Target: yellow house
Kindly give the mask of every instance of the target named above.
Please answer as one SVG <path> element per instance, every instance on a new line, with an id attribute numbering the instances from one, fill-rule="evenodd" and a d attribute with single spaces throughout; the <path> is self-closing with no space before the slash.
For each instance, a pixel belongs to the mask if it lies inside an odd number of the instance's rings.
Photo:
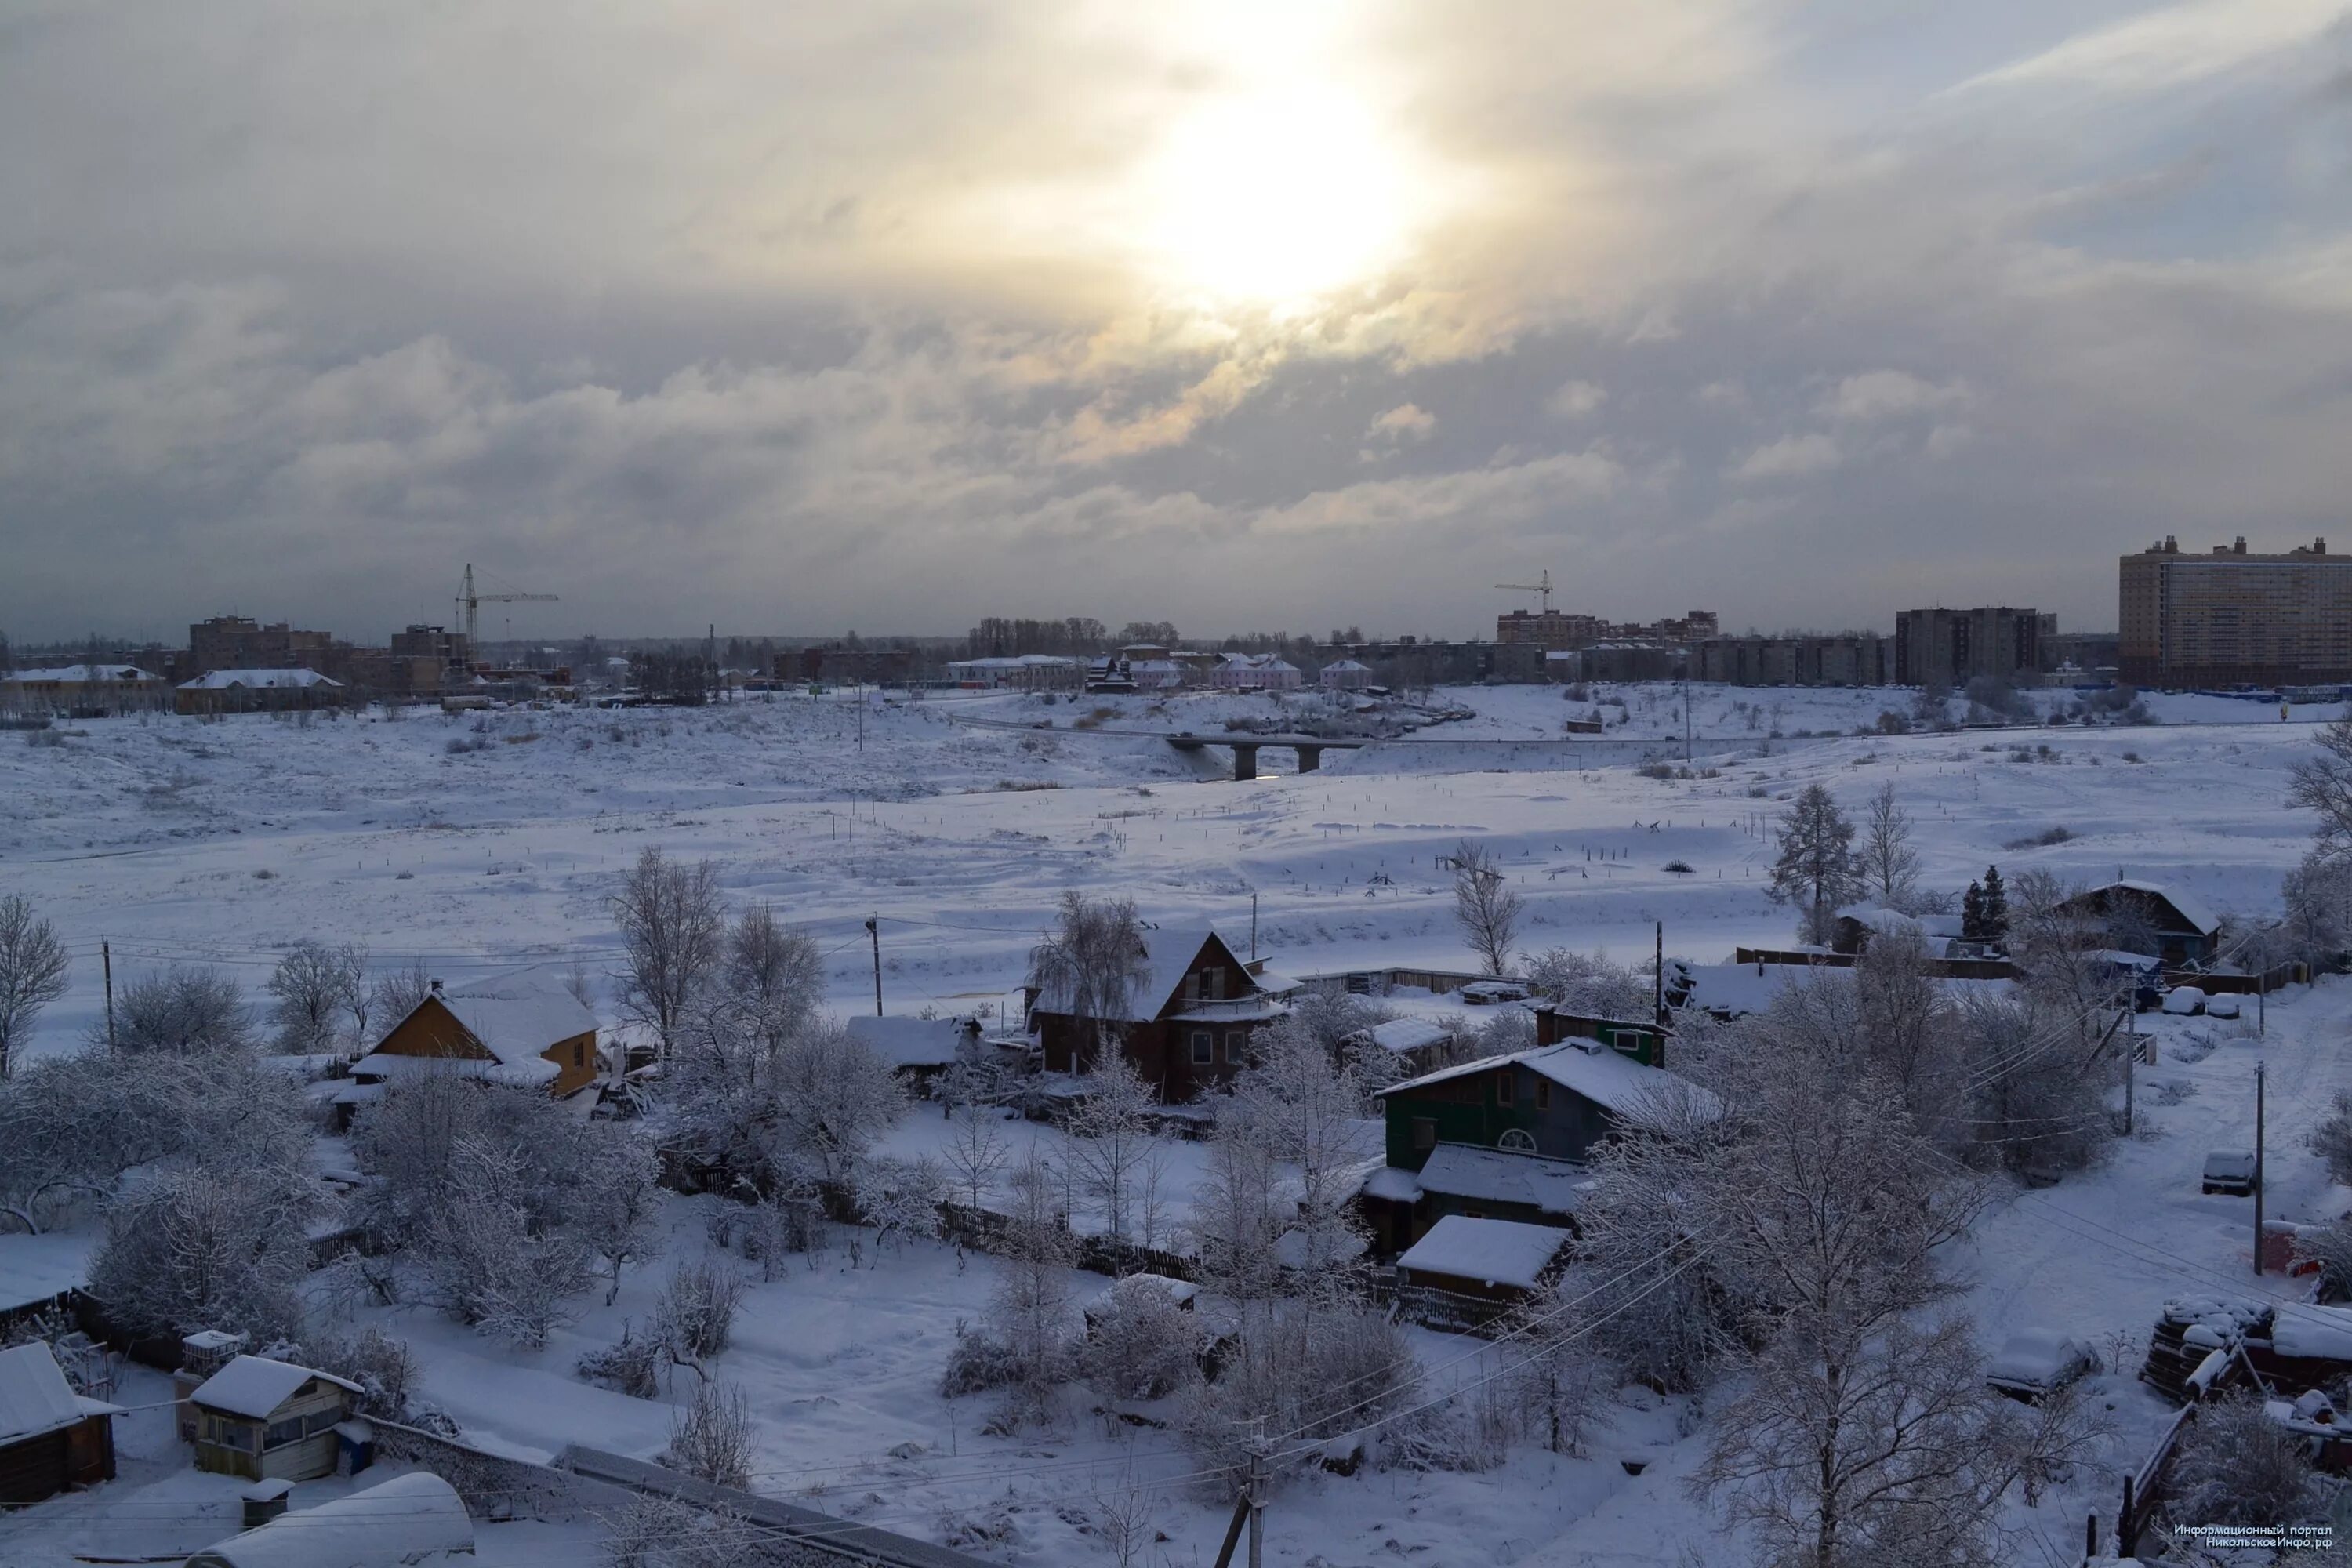
<path id="1" fill-rule="evenodd" d="M 600 1072 L 596 1016 L 553 975 L 542 970 L 520 970 L 449 992 L 436 979 L 429 994 L 387 1032 L 373 1050 L 351 1068 L 355 1079 L 378 1081 L 425 1072 L 446 1072 L 518 1087 L 543 1087 L 553 1096 L 565 1097 L 593 1085 Z"/>

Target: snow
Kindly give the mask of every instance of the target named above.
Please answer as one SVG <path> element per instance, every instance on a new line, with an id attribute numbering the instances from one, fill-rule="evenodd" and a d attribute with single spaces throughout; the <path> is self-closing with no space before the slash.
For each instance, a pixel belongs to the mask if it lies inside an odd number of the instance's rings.
<path id="1" fill-rule="evenodd" d="M 2273 1350 L 2283 1357 L 2329 1361 L 2352 1364 L 2352 1308 L 2301 1305 L 2277 1312 L 2271 1335 Z"/>
<path id="2" fill-rule="evenodd" d="M 471 1558 L 477 1546 L 474 1529 L 463 1502 L 450 1484 L 438 1476 L 422 1471 L 400 1476 L 313 1508 L 289 1511 L 257 1528 L 212 1545 L 188 1559 L 188 1568 L 392 1568 L 441 1562 L 459 1553 Z"/>
<path id="3" fill-rule="evenodd" d="M 2162 1000 L 2162 1011 L 2167 1015 L 2178 1016 L 2194 1016 L 2204 1011 L 2208 995 L 2200 988 L 2193 985 L 2179 985 L 2167 992 Z"/>
<path id="4" fill-rule="evenodd" d="M 44 1342 L 35 1341 L 0 1352 L 0 1446 L 72 1426 L 89 1412 L 83 1409 Z"/>
<path id="5" fill-rule="evenodd" d="M 1682 1100 L 1706 1113 L 1720 1113 L 1720 1104 L 1711 1093 L 1665 1070 L 1649 1066 L 1595 1042 L 1571 1041 L 1446 1068 L 1392 1086 L 1381 1092 L 1388 1095 L 1422 1089 L 1506 1065 L 1520 1065 L 1621 1116 L 1633 1116 L 1673 1100 Z"/>
<path id="6" fill-rule="evenodd" d="M 1428 1018 L 1406 1016 L 1386 1021 L 1367 1031 L 1371 1043 L 1381 1048 L 1402 1056 L 1445 1043 L 1454 1037 L 1455 1030 Z"/>
<path id="7" fill-rule="evenodd" d="M 0 684 L 79 684 L 160 680 L 161 677 L 135 666 L 76 664 L 71 666 L 35 669 L 21 669 L 0 675 Z"/>
<path id="8" fill-rule="evenodd" d="M 341 683 L 308 668 L 217 669 L 180 684 L 178 690 L 221 690 L 236 689 L 340 687 Z"/>
<path id="9" fill-rule="evenodd" d="M 2084 1342 L 2049 1327 L 2033 1327 L 2011 1335 L 1987 1366 L 1988 1382 L 2031 1392 L 2052 1392 L 2096 1362 L 2093 1353 Z"/>
<path id="10" fill-rule="evenodd" d="M 314 1378 L 355 1393 L 361 1392 L 359 1385 L 334 1375 L 265 1357 L 241 1353 L 196 1388 L 189 1397 L 192 1403 L 250 1418 L 264 1419 Z"/>
<path id="11" fill-rule="evenodd" d="M 534 967 L 447 992 L 440 998 L 446 1007 L 500 1063 L 512 1067 L 532 1063 L 556 1043 L 597 1030 L 600 1021 L 551 973 Z"/>
<path id="12" fill-rule="evenodd" d="M 0 1235 L 0 1313 L 47 1301 L 67 1291 L 87 1285 L 88 1258 L 95 1244 L 94 1235 L 79 1232 L 54 1232 L 34 1235 L 15 1232 Z"/>
<path id="13" fill-rule="evenodd" d="M 2200 933 L 2210 936 L 2219 930 L 2220 921 L 2197 896 L 2170 884 L 2164 884 L 2136 879 L 2118 879 L 2107 886 L 2155 896 L 2167 900 L 2180 915 Z"/>
<path id="14" fill-rule="evenodd" d="M 1433 1228 L 1397 1260 L 1400 1273 L 1416 1278 L 1432 1275 L 1477 1281 L 1488 1286 L 1533 1289 L 1572 1237 L 1563 1229 L 1518 1222 L 1447 1215 L 1440 1218 Z"/>
<path id="15" fill-rule="evenodd" d="M 898 1016 L 857 1016 L 846 1019 L 845 1027 L 850 1037 L 864 1042 L 893 1068 L 929 1068 L 951 1066 L 957 1059 L 960 1048 L 968 1037 L 967 1021 L 958 1018 L 924 1018 Z"/>
<path id="16" fill-rule="evenodd" d="M 1417 1194 L 1434 1194 L 1470 1200 L 1530 1205 L 1544 1213 L 1570 1215 L 1576 1212 L 1581 1193 L 1592 1181 L 1582 1166 L 1534 1155 L 1441 1142 L 1434 1148 L 1416 1178 Z"/>

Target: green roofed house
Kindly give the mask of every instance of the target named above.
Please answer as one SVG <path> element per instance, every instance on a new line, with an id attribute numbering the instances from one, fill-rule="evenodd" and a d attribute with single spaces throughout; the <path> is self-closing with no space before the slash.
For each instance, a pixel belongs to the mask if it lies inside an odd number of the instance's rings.
<path id="1" fill-rule="evenodd" d="M 1444 1215 L 1503 1219 L 1573 1229 L 1577 1197 L 1585 1179 L 1581 1166 L 1593 1147 L 1649 1110 L 1679 1105 L 1706 1116 L 1720 1114 L 1720 1103 L 1706 1090 L 1593 1039 L 1577 1039 L 1441 1069 L 1392 1086 L 1381 1094 L 1386 1129 L 1386 1167 L 1372 1173 L 1363 1188 L 1364 1206 L 1385 1252 L 1403 1251 Z"/>

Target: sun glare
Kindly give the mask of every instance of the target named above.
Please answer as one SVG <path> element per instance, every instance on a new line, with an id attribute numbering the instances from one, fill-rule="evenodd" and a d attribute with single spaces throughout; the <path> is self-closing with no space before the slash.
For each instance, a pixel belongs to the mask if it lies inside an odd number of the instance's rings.
<path id="1" fill-rule="evenodd" d="M 1270 307 L 1298 305 L 1339 288 L 1369 280 L 1397 258 L 1407 236 L 1411 187 L 1402 161 L 1362 105 L 1339 91 L 1298 89 L 1207 104 L 1176 123 L 1138 170 L 1134 196 L 1140 220 L 1129 237 L 1139 265 L 1165 285 Z"/>

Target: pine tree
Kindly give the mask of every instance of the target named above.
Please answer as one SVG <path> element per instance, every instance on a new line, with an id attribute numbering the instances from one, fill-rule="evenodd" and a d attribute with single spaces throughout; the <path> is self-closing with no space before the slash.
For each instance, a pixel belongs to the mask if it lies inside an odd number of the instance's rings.
<path id="1" fill-rule="evenodd" d="M 1771 872 L 1770 896 L 1776 900 L 1799 907 L 1801 939 L 1810 943 L 1826 943 L 1838 909 L 1859 899 L 1867 889 L 1853 847 L 1854 825 L 1840 812 L 1825 786 L 1814 783 L 1800 794 L 1780 825 L 1778 840 L 1779 854 Z"/>
<path id="2" fill-rule="evenodd" d="M 2009 923 L 2005 889 L 1997 866 L 1989 866 L 1982 886 L 1981 920 L 1984 932 L 1983 941 L 2002 942 L 2008 934 Z"/>
<path id="3" fill-rule="evenodd" d="M 1978 882 L 1971 880 L 1963 896 L 1961 919 L 1963 941 L 1980 942 L 1985 940 L 1984 900 L 1983 889 Z"/>

